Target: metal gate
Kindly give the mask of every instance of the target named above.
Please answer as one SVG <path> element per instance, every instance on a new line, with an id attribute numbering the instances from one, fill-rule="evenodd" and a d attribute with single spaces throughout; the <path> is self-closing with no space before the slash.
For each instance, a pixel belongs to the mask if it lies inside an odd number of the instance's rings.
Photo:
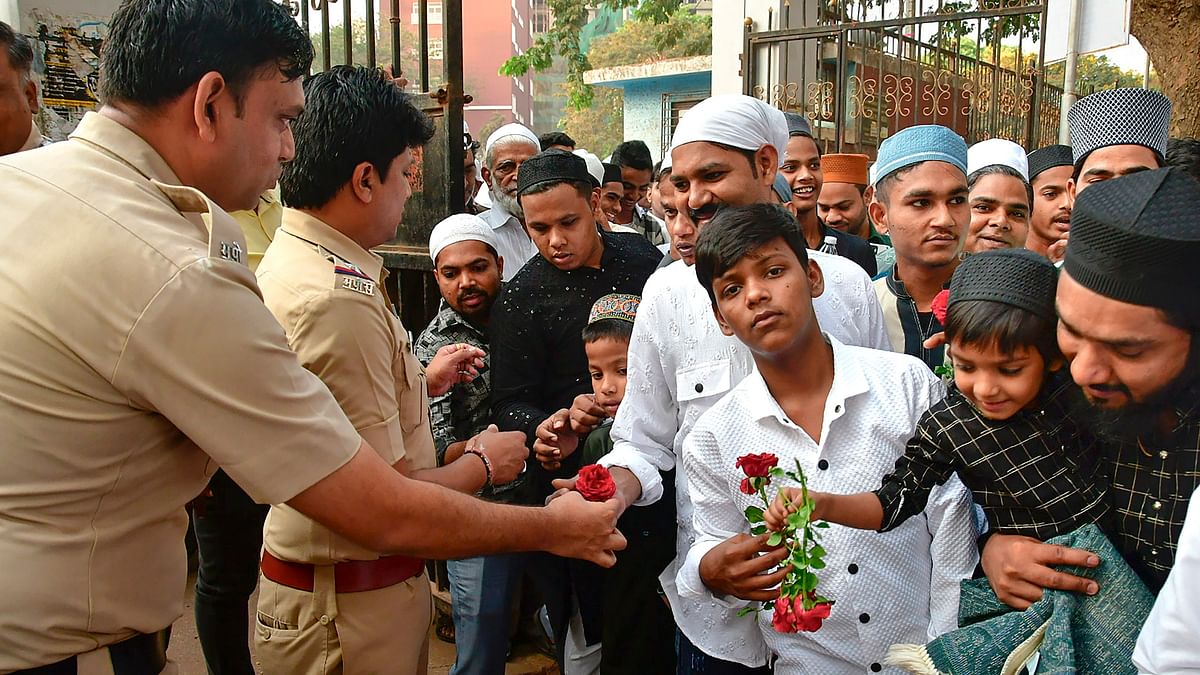
<path id="1" fill-rule="evenodd" d="M 280 0 L 312 38 L 316 54 L 313 70 L 324 70 L 338 64 L 390 67 L 392 72 L 409 78 L 414 101 L 435 123 L 435 136 L 422 151 L 410 200 L 394 241 L 375 249 L 391 273 L 387 282 L 391 297 L 397 300 L 404 325 L 415 333 L 424 328 L 436 313 L 441 296 L 431 273 L 432 266 L 428 253 L 429 235 L 434 225 L 446 216 L 463 211 L 463 105 L 471 100 L 463 90 L 462 0 L 444 0 L 432 3 L 425 0 L 322 0 Z M 431 24 L 440 30 L 442 73 L 430 73 Z M 403 16 L 412 16 L 415 32 L 405 30 Z M 430 22 L 431 3 L 441 21 Z"/>
<path id="2" fill-rule="evenodd" d="M 1043 36 L 1046 19 L 1046 2 L 1037 0 L 785 0 L 781 13 L 760 31 L 747 19 L 743 57 L 743 91 L 780 108 L 805 115 L 812 124 L 815 136 L 825 152 L 859 152 L 874 157 L 880 141 L 901 129 L 918 124 L 940 124 L 955 130 L 970 143 L 994 137 L 1010 139 L 1030 149 L 1056 143 L 1062 89 L 1045 82 Z"/>

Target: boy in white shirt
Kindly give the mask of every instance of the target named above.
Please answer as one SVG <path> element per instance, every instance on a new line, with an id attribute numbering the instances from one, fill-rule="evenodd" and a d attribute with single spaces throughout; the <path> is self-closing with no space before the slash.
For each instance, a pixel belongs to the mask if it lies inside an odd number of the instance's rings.
<path id="1" fill-rule="evenodd" d="M 844 345 L 822 332 L 811 305 L 825 284 L 820 268 L 810 263 L 803 239 L 788 214 L 772 204 L 725 208 L 702 230 L 697 246 L 696 271 L 713 304 L 721 331 L 742 341 L 752 353 L 757 369 L 701 417 L 684 443 L 683 466 L 695 509 L 694 522 L 698 537 L 676 579 L 681 596 L 746 606 L 732 595 L 770 601 L 778 590 L 745 594 L 720 584 L 720 556 L 708 555 L 717 544 L 750 531 L 743 509 L 759 500 L 738 490 L 741 476 L 734 466 L 738 456 L 765 451 L 779 456 L 779 466 L 792 467 L 798 459 L 813 490 L 871 489 L 894 465 L 923 412 L 945 394 L 942 384 L 920 361 L 908 356 Z M 826 568 L 818 572 L 821 595 L 835 599 L 831 615 L 818 632 L 795 635 L 775 632 L 768 611 L 759 615 L 759 628 L 774 657 L 775 673 L 882 672 L 887 648 L 894 643 L 923 642 L 957 626 L 958 581 L 970 577 L 977 560 L 972 496 L 955 477 L 932 496 L 926 510 L 893 532 L 882 535 L 831 525 L 823 539 Z M 768 574 L 782 581 L 785 569 Z"/>

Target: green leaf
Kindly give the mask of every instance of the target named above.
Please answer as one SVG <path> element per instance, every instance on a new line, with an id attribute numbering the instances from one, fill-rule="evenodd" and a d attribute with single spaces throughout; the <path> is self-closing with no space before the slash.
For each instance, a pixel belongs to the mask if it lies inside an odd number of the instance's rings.
<path id="1" fill-rule="evenodd" d="M 761 507 L 753 506 L 748 506 L 745 510 L 745 515 L 749 523 L 761 523 L 764 519 L 764 511 Z"/>
<path id="2" fill-rule="evenodd" d="M 769 476 L 776 478 L 782 478 L 787 477 L 786 472 L 782 469 L 778 467 L 772 467 L 769 471 Z"/>
<path id="3" fill-rule="evenodd" d="M 758 525 L 753 525 L 750 529 L 751 534 L 755 536 L 759 536 L 767 531 L 766 524 L 756 524 Z"/>
<path id="4" fill-rule="evenodd" d="M 815 523 L 814 522 L 813 527 L 825 529 L 829 528 L 829 523 L 825 521 L 819 521 Z"/>
<path id="5" fill-rule="evenodd" d="M 809 561 L 809 567 L 813 569 L 821 569 L 825 568 L 825 563 L 820 558 L 814 558 Z"/>
<path id="6" fill-rule="evenodd" d="M 768 538 L 767 545 L 772 547 L 777 546 L 782 542 L 783 536 L 781 532 L 773 532 Z"/>
<path id="7" fill-rule="evenodd" d="M 822 557 L 826 554 L 826 550 L 818 544 L 813 546 L 809 550 L 809 555 L 815 557 Z"/>
<path id="8" fill-rule="evenodd" d="M 751 613 L 757 613 L 759 610 L 759 608 L 752 606 L 748 606 L 743 608 L 737 612 L 737 616 L 743 617 Z"/>

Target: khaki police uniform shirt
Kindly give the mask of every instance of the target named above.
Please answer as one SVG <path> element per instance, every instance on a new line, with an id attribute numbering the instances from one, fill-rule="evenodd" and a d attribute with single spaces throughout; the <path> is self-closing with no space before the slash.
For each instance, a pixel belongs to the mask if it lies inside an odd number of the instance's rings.
<path id="1" fill-rule="evenodd" d="M 358 435 L 320 380 L 299 365 L 278 324 L 262 304 L 254 278 L 244 262 L 244 242 L 235 222 L 196 190 L 183 187 L 166 162 L 141 137 L 109 118 L 89 112 L 68 141 L 0 159 L 0 443 L 0 672 L 47 664 L 130 637 L 164 629 L 181 615 L 186 578 L 184 504 L 200 493 L 219 464 L 259 502 L 285 502 L 349 461 L 361 443 Z"/>
<path id="2" fill-rule="evenodd" d="M 317 375 L 329 388 L 359 433 L 390 466 L 407 457 L 411 469 L 432 468 L 436 462 L 423 369 L 413 354 L 407 333 L 394 313 L 383 286 L 386 275 L 382 260 L 324 222 L 301 211 L 285 208 L 282 224 L 257 271 L 266 305 L 283 326 L 289 342 L 305 368 Z M 286 505 L 276 505 L 269 512 L 264 529 L 264 544 L 273 555 L 285 560 L 323 564 L 348 560 L 374 560 L 378 554 L 337 535 Z"/>

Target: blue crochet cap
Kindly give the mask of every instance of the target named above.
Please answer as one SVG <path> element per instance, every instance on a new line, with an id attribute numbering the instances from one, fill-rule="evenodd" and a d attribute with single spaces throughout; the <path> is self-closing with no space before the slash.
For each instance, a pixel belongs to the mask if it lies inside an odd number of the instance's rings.
<path id="1" fill-rule="evenodd" d="M 782 203 L 786 204 L 790 202 L 792 197 L 791 193 L 792 189 L 787 179 L 780 173 L 777 172 L 773 184 L 773 188 L 776 194 Z"/>
<path id="2" fill-rule="evenodd" d="M 926 161 L 939 161 L 951 164 L 959 168 L 965 175 L 967 171 L 967 146 L 963 138 L 950 129 L 939 125 L 920 125 L 906 128 L 889 137 L 880 145 L 874 171 L 875 184 L 893 172 Z"/>

